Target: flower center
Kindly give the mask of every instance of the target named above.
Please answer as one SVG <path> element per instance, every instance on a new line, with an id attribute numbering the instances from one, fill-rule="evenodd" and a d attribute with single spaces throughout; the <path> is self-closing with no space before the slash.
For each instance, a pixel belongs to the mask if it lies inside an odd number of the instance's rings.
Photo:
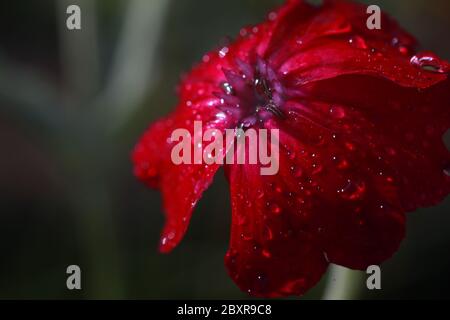
<path id="1" fill-rule="evenodd" d="M 222 83 L 222 92 L 217 94 L 223 104 L 218 108 L 237 119 L 237 126 L 244 129 L 251 127 L 260 122 L 260 124 L 272 116 L 283 117 L 284 115 L 281 109 L 283 103 L 282 94 L 282 87 L 273 69 L 263 60 L 258 58 L 255 65 L 253 66 L 240 60 L 235 61 L 238 67 L 237 72 L 230 70 L 224 70 L 226 81 Z"/>

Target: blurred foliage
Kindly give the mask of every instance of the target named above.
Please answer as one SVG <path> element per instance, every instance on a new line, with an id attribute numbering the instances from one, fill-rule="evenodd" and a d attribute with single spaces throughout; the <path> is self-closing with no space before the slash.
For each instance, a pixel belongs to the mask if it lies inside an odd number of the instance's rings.
<path id="1" fill-rule="evenodd" d="M 133 22 L 149 27 L 142 35 L 155 42 L 153 47 L 138 43 L 130 46 L 123 56 L 117 58 L 117 48 L 127 39 L 121 34 L 127 22 L 133 24 L 126 13 L 141 0 L 78 0 L 87 19 L 82 32 L 76 36 L 65 31 L 64 0 L 0 2 L 0 254 L 0 298 L 246 298 L 228 277 L 223 262 L 229 235 L 230 210 L 228 190 L 223 174 L 219 173 L 212 188 L 206 192 L 195 213 L 189 231 L 181 245 L 171 255 L 160 255 L 156 249 L 163 216 L 159 194 L 142 186 L 133 177 L 129 156 L 134 144 L 147 125 L 173 108 L 176 102 L 174 89 L 182 72 L 186 72 L 207 51 L 219 45 L 226 37 L 235 35 L 242 26 L 261 21 L 269 10 L 282 0 L 199 0 L 169 1 L 168 10 L 161 9 L 165 0 L 142 0 L 149 10 L 160 10 L 164 17 L 160 39 L 150 36 L 157 26 L 155 20 Z M 361 298 L 450 298 L 450 258 L 447 251 L 450 246 L 450 202 L 448 198 L 442 205 L 409 214 L 407 238 L 396 256 L 383 265 L 383 291 L 369 293 L 361 282 Z M 427 48 L 435 51 L 445 58 L 450 59 L 450 43 L 443 37 L 450 28 L 450 2 L 446 0 L 416 0 L 376 1 L 363 1 L 378 5 L 389 12 Z M 133 105 L 119 105 L 120 99 L 108 90 L 116 65 L 127 65 L 127 60 L 153 48 L 156 57 L 150 61 L 141 61 L 142 72 L 150 74 L 144 95 L 137 95 Z M 66 267 L 71 264 L 81 265 L 83 280 L 81 293 L 66 290 Z M 324 284 L 323 280 L 306 298 L 319 298 Z M 120 110 L 120 123 L 114 126 L 116 110 Z M 151 12 L 144 12 L 140 17 L 152 17 Z"/>

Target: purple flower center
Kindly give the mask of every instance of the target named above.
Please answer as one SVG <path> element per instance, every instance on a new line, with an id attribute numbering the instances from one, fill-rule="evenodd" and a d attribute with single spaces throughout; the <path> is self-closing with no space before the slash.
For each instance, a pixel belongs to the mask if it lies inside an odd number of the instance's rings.
<path id="1" fill-rule="evenodd" d="M 236 60 L 237 71 L 225 69 L 223 71 L 227 80 L 221 84 L 222 92 L 217 94 L 222 103 L 219 109 L 234 117 L 237 121 L 237 126 L 244 129 L 251 127 L 258 123 L 262 123 L 269 118 L 274 116 L 281 117 L 285 116 L 282 110 L 283 102 L 282 94 L 283 89 L 274 70 L 261 58 L 257 58 L 256 63 L 251 65 L 241 60 Z"/>

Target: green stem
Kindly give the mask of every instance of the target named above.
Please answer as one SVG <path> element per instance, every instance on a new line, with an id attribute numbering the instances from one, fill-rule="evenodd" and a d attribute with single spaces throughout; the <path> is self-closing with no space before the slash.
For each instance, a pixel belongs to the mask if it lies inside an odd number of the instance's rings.
<path id="1" fill-rule="evenodd" d="M 360 285 L 363 280 L 361 272 L 353 270 L 343 267 L 331 264 L 328 273 L 327 284 L 325 288 L 322 300 L 346 300 L 358 298 Z"/>

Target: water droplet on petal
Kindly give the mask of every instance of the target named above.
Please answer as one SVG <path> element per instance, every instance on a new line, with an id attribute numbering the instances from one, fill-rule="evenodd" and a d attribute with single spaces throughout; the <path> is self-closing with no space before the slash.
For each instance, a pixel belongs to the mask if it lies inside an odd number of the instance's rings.
<path id="1" fill-rule="evenodd" d="M 170 232 L 167 237 L 168 237 L 169 240 L 173 240 L 175 237 L 175 232 Z"/>
<path id="2" fill-rule="evenodd" d="M 291 151 L 289 151 L 288 154 L 288 156 L 290 160 L 294 160 L 296 157 L 296 156 L 295 152 Z"/>
<path id="3" fill-rule="evenodd" d="M 240 35 L 241 37 L 245 37 L 247 36 L 249 32 L 248 32 L 247 28 L 242 28 L 240 31 Z"/>
<path id="4" fill-rule="evenodd" d="M 205 64 L 206 63 L 210 61 L 210 56 L 207 54 L 203 56 L 202 60 Z"/>
<path id="5" fill-rule="evenodd" d="M 408 55 L 410 51 L 409 48 L 403 45 L 400 45 L 398 48 L 399 52 L 403 55 Z"/>
<path id="6" fill-rule="evenodd" d="M 229 48 L 227 47 L 222 47 L 224 48 L 220 49 L 219 53 L 219 57 L 222 58 L 223 58 L 228 54 L 229 50 Z"/>
<path id="7" fill-rule="evenodd" d="M 450 64 L 440 59 L 436 54 L 429 52 L 424 52 L 416 55 L 411 58 L 410 63 L 423 69 L 427 71 L 439 73 L 448 73 L 450 70 Z"/>
<path id="8" fill-rule="evenodd" d="M 264 191 L 260 189 L 257 191 L 257 199 L 262 199 L 265 195 Z"/>
<path id="9" fill-rule="evenodd" d="M 233 95 L 234 93 L 233 88 L 230 83 L 226 82 L 223 82 L 221 85 L 223 91 L 228 95 Z"/>
<path id="10" fill-rule="evenodd" d="M 444 174 L 448 177 L 450 177 L 450 164 L 446 166 L 443 170 Z"/>
<path id="11" fill-rule="evenodd" d="M 361 199 L 364 195 L 366 190 L 366 186 L 364 182 L 357 182 L 350 180 L 348 180 L 344 187 L 340 189 L 338 189 L 338 193 L 343 199 L 348 200 L 355 201 Z"/>
<path id="12" fill-rule="evenodd" d="M 265 226 L 263 234 L 263 236 L 266 240 L 270 240 L 269 241 L 273 239 L 273 233 L 270 227 L 266 226 Z"/>
<path id="13" fill-rule="evenodd" d="M 281 214 L 282 210 L 277 204 L 274 204 L 270 205 L 270 210 L 273 214 L 277 215 Z"/>
<path id="14" fill-rule="evenodd" d="M 336 167 L 341 170 L 344 170 L 349 168 L 350 166 L 349 162 L 344 158 L 341 159 L 336 157 L 333 157 L 333 161 L 336 162 Z"/>
<path id="15" fill-rule="evenodd" d="M 347 142 L 346 141 L 345 146 L 349 151 L 354 151 L 355 149 L 355 148 L 354 144 L 350 143 L 351 142 Z"/>
<path id="16" fill-rule="evenodd" d="M 277 19 L 278 15 L 276 12 L 271 12 L 268 17 L 270 21 L 273 21 Z"/>
<path id="17" fill-rule="evenodd" d="M 241 239 L 245 241 L 249 241 L 253 239 L 252 238 L 250 235 L 247 235 L 243 233 L 242 232 L 240 236 L 241 238 Z"/>
<path id="18" fill-rule="evenodd" d="M 367 49 L 368 47 L 366 42 L 362 37 L 358 36 L 355 36 L 349 39 L 349 43 L 357 48 L 362 49 Z"/>
<path id="19" fill-rule="evenodd" d="M 391 42 L 393 46 L 397 46 L 399 43 L 399 39 L 396 37 L 394 37 Z"/>
<path id="20" fill-rule="evenodd" d="M 303 174 L 303 170 L 300 168 L 295 167 L 297 166 L 291 166 L 290 168 L 292 175 L 296 178 L 300 178 Z"/>
<path id="21" fill-rule="evenodd" d="M 268 285 L 268 281 L 267 277 L 263 274 L 259 274 L 256 276 L 256 280 L 254 284 L 254 289 L 257 291 L 265 291 Z"/>
<path id="22" fill-rule="evenodd" d="M 329 112 L 333 117 L 337 119 L 341 119 L 345 117 L 345 112 L 344 108 L 337 106 L 332 106 L 329 111 Z"/>
<path id="23" fill-rule="evenodd" d="M 271 258 L 272 254 L 270 253 L 271 252 L 265 249 L 263 249 L 261 253 L 262 253 L 262 255 L 266 258 Z"/>
<path id="24" fill-rule="evenodd" d="M 314 175 L 318 174 L 318 173 L 322 172 L 323 168 L 323 166 L 319 164 L 314 163 L 313 165 L 312 163 L 312 170 L 311 174 Z"/>

